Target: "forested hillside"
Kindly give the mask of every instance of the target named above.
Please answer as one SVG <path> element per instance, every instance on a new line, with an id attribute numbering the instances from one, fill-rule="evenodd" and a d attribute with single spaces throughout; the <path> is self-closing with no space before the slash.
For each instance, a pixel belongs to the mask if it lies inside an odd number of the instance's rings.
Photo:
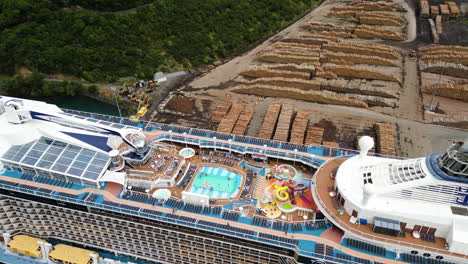
<path id="1" fill-rule="evenodd" d="M 167 71 L 206 64 L 243 50 L 257 41 L 263 39 L 276 30 L 296 19 L 311 9 L 313 0 L 156 0 L 0 0 L 0 71 L 12 75 L 17 67 L 25 66 L 33 71 L 45 73 L 64 73 L 82 77 L 90 81 L 110 81 L 122 76 L 149 77 L 157 70 Z"/>

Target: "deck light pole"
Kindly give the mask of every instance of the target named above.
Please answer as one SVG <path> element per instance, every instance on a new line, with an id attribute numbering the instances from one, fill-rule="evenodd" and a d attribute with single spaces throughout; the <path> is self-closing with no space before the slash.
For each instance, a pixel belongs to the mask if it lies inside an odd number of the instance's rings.
<path id="1" fill-rule="evenodd" d="M 229 149 L 229 153 L 231 153 L 231 145 L 232 139 L 228 139 L 228 143 L 229 141 L 228 145 Z"/>
<path id="2" fill-rule="evenodd" d="M 117 92 L 117 88 L 115 86 L 111 86 L 110 88 L 113 92 L 116 103 L 118 109 L 119 115 L 119 117 L 122 117 L 121 112 L 117 98 L 116 94 Z"/>
<path id="3" fill-rule="evenodd" d="M 298 149 L 294 149 L 294 160 L 293 163 L 295 167 L 295 162 L 297 158 L 297 155 Z"/>

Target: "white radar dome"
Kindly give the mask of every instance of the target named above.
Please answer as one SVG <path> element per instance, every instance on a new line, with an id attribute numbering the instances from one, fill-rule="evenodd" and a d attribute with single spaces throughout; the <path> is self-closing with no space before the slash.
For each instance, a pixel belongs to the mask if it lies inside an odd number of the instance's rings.
<path id="1" fill-rule="evenodd" d="M 374 146 L 374 140 L 372 137 L 368 136 L 364 136 L 359 139 L 358 143 L 361 153 L 360 152 L 360 157 L 362 158 L 366 156 L 369 150 L 371 150 Z"/>

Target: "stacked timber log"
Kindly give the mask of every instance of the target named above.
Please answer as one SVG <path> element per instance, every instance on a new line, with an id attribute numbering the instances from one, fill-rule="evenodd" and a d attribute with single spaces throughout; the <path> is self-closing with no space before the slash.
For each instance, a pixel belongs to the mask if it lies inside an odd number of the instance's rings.
<path id="1" fill-rule="evenodd" d="M 290 142 L 296 144 L 303 144 L 304 142 L 305 134 L 307 127 L 310 114 L 310 112 L 306 111 L 299 111 L 296 115 L 291 131 Z"/>
<path id="2" fill-rule="evenodd" d="M 428 18 L 430 14 L 430 6 L 428 0 L 421 0 L 419 1 L 420 13 L 420 17 L 424 18 Z"/>
<path id="3" fill-rule="evenodd" d="M 299 100 L 309 101 L 327 104 L 332 104 L 353 106 L 367 108 L 368 104 L 364 101 L 351 98 L 334 92 L 328 91 L 321 91 L 309 90 L 305 91 L 300 89 L 287 87 L 281 87 L 266 85 L 251 85 L 247 86 L 239 85 L 232 88 L 231 91 L 233 92 L 245 94 L 253 94 L 261 96 L 269 96 L 274 97 L 289 98 Z"/>
<path id="4" fill-rule="evenodd" d="M 344 53 L 348 53 L 357 54 L 365 56 L 374 56 L 382 58 L 391 59 L 401 60 L 401 56 L 399 52 L 393 47 L 387 45 L 379 44 L 368 44 L 358 43 L 347 42 L 343 43 L 334 43 L 323 45 L 323 49 L 327 51 Z"/>
<path id="5" fill-rule="evenodd" d="M 300 79 L 282 78 L 276 77 L 274 78 L 259 78 L 251 80 L 239 80 L 240 83 L 247 85 L 268 85 L 280 87 L 288 87 L 295 88 L 307 91 L 312 90 L 320 91 L 320 80 L 304 80 Z"/>
<path id="6" fill-rule="evenodd" d="M 223 118 L 219 124 L 217 131 L 220 132 L 227 133 L 231 133 L 239 117 L 240 113 L 244 110 L 245 106 L 245 104 L 234 103 L 232 107 L 228 114 Z"/>
<path id="7" fill-rule="evenodd" d="M 256 78 L 273 77 L 295 78 L 308 80 L 310 78 L 310 74 L 309 74 L 305 72 L 291 71 L 281 70 L 271 69 L 267 67 L 255 67 L 240 73 L 240 75 L 248 77 Z"/>
<path id="8" fill-rule="evenodd" d="M 230 100 L 225 99 L 218 102 L 212 114 L 211 121 L 215 123 L 219 123 L 223 117 L 227 114 L 231 107 L 232 103 Z"/>
<path id="9" fill-rule="evenodd" d="M 238 119 L 232 132 L 234 134 L 240 135 L 244 135 L 247 129 L 247 127 L 250 122 L 252 118 L 254 113 L 254 109 L 250 108 L 245 108 L 241 113 Z"/>
<path id="10" fill-rule="evenodd" d="M 306 137 L 304 143 L 304 144 L 308 145 L 313 144 L 319 145 L 321 144 L 323 139 L 324 129 L 320 127 L 314 126 L 313 124 L 309 124 L 307 131 Z"/>
<path id="11" fill-rule="evenodd" d="M 442 15 L 442 20 L 448 20 L 450 16 L 450 12 L 449 7 L 447 4 L 441 4 L 440 6 L 439 4 L 440 12 L 441 17 Z"/>
<path id="12" fill-rule="evenodd" d="M 377 151 L 382 154 L 385 155 L 395 156 L 396 155 L 395 144 L 395 126 L 391 124 L 387 123 L 376 123 L 375 126 L 377 138 L 377 142 L 376 147 Z"/>
<path id="13" fill-rule="evenodd" d="M 334 148 L 339 148 L 339 144 L 337 142 L 329 141 L 324 141 L 321 143 L 325 146 L 331 147 Z"/>
<path id="14" fill-rule="evenodd" d="M 436 27 L 433 19 L 429 18 L 431 19 L 428 19 L 430 26 L 431 32 L 433 43 L 437 44 L 438 42 L 439 44 L 439 35 L 438 35 Z"/>
<path id="15" fill-rule="evenodd" d="M 395 69 L 390 72 L 390 69 L 386 72 L 381 71 L 374 69 L 376 68 L 361 66 L 355 66 L 331 64 L 323 64 L 322 66 L 317 68 L 317 76 L 319 71 L 329 71 L 341 77 L 350 78 L 366 79 L 375 80 L 391 81 L 401 83 L 399 75 L 399 69 Z"/>
<path id="16" fill-rule="evenodd" d="M 262 138 L 267 139 L 271 139 L 273 136 L 274 131 L 281 109 L 281 104 L 276 102 L 270 104 L 267 111 L 261 128 L 259 133 L 259 137 Z"/>
<path id="17" fill-rule="evenodd" d="M 441 96 L 458 100 L 462 100 L 463 101 L 468 102 L 468 81 L 463 81 L 465 82 L 453 83 L 439 83 L 431 85 L 425 86 L 423 88 L 423 92 L 426 93 L 433 93 L 438 95 L 436 96 Z"/>
<path id="18" fill-rule="evenodd" d="M 353 35 L 354 35 L 360 38 L 368 39 L 372 39 L 376 38 L 379 39 L 396 40 L 400 41 L 405 39 L 405 38 L 401 33 L 385 29 L 384 27 L 365 25 L 357 25 L 353 33 Z"/>
<path id="19" fill-rule="evenodd" d="M 278 121 L 275 133 L 273 138 L 274 140 L 287 142 L 291 125 L 291 121 L 294 109 L 293 105 L 289 104 L 283 104 L 280 115 L 278 119 Z"/>
<path id="20" fill-rule="evenodd" d="M 438 34 L 441 34 L 443 31 L 442 20 L 442 16 L 438 15 L 437 14 L 435 21 L 436 30 Z"/>
<path id="21" fill-rule="evenodd" d="M 349 65 L 360 64 L 376 65 L 394 67 L 398 67 L 400 62 L 393 60 L 387 59 L 375 56 L 369 56 L 357 54 L 334 52 L 326 51 L 321 53 L 320 62 L 323 63 L 327 63 L 333 60 L 341 60 L 345 62 Z"/>
<path id="22" fill-rule="evenodd" d="M 456 3 L 452 1 L 449 1 L 445 3 L 447 4 L 450 11 L 450 16 L 451 18 L 455 18 L 459 16 L 460 16 L 461 13 L 459 8 Z"/>
<path id="23" fill-rule="evenodd" d="M 439 6 L 431 6 L 430 9 L 430 14 L 431 18 L 435 19 L 436 16 L 440 14 Z"/>

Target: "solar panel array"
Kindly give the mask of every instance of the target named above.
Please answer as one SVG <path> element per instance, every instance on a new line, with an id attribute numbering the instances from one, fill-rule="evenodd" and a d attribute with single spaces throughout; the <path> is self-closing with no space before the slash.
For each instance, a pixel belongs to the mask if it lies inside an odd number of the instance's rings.
<path id="1" fill-rule="evenodd" d="M 90 180 L 96 180 L 108 166 L 110 158 L 107 154 L 84 148 L 46 137 L 42 137 L 34 141 L 23 145 L 12 146 L 2 157 L 3 160 L 23 165 L 28 167 L 32 167 L 61 174 L 65 174 L 80 178 L 84 178 Z"/>

